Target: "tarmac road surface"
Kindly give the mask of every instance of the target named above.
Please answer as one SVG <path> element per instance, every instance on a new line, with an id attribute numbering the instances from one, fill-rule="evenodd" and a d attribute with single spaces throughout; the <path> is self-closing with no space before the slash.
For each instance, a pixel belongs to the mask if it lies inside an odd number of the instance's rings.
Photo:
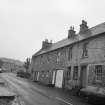
<path id="1" fill-rule="evenodd" d="M 39 88 L 34 85 L 33 85 L 29 82 L 28 82 L 23 79 L 24 80 L 17 78 L 14 74 L 8 73 L 1 73 L 0 75 L 6 82 L 11 90 L 17 93 L 22 99 L 23 101 L 24 99 L 25 105 L 88 105 L 87 103 L 83 104 L 81 104 L 77 102 L 74 104 L 72 101 L 72 99 L 68 101 L 65 100 L 59 97 L 54 97 L 53 93 L 52 95 L 50 95 L 46 94 L 46 90 L 45 92 L 44 90 Z"/>

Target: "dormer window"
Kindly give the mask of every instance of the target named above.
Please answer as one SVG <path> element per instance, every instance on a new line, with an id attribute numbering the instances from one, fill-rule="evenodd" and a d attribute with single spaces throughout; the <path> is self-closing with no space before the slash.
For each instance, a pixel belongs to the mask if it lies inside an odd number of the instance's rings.
<path id="1" fill-rule="evenodd" d="M 87 42 L 83 44 L 83 48 L 82 51 L 83 49 L 82 58 L 88 57 L 88 46 L 87 48 L 88 43 Z"/>

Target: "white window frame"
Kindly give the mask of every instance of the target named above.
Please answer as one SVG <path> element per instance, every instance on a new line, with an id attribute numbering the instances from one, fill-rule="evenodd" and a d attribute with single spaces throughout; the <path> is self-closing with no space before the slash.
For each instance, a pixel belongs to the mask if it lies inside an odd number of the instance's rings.
<path id="1" fill-rule="evenodd" d="M 103 71 L 103 68 L 102 65 L 95 65 L 95 80 L 96 80 L 96 82 L 101 82 L 102 81 L 103 72 L 102 71 Z M 99 67 L 99 68 L 96 68 L 96 67 Z M 100 70 L 99 68 L 101 68 Z"/>

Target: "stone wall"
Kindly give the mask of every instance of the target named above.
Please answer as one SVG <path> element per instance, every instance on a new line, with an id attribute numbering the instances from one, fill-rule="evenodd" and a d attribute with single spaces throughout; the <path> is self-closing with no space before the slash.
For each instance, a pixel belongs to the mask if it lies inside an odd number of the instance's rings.
<path id="1" fill-rule="evenodd" d="M 105 35 L 100 35 L 100 36 L 89 39 L 76 43 L 72 45 L 72 59 L 68 60 L 68 56 L 69 52 L 68 51 L 69 47 L 71 47 L 71 45 L 69 46 L 63 47 L 65 48 L 60 48 L 54 51 L 49 52 L 42 55 L 40 55 L 36 57 L 35 58 L 32 62 L 32 67 L 34 71 L 49 71 L 57 69 L 63 69 L 67 70 L 68 67 L 71 66 L 71 80 L 70 80 L 64 82 L 68 85 L 69 85 L 68 88 L 71 84 L 71 81 L 72 81 L 73 86 L 74 85 L 78 85 L 79 84 L 80 74 L 80 66 L 85 64 L 85 65 L 89 66 L 87 65 L 92 64 L 104 63 L 105 61 Z M 72 79 L 73 75 L 73 70 L 74 72 L 73 68 L 74 66 L 78 66 L 79 69 L 77 70 L 79 71 L 78 74 L 78 80 L 74 80 Z M 82 57 L 83 49 L 83 45 L 86 41 L 87 42 L 88 56 L 86 57 Z M 92 78 L 93 74 L 91 73 L 89 73 L 89 78 L 90 78 L 89 82 Z"/>

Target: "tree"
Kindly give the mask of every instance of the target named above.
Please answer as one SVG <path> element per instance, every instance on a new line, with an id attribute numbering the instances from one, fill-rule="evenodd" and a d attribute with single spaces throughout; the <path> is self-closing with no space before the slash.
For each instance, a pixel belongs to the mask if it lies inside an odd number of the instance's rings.
<path id="1" fill-rule="evenodd" d="M 27 73 L 29 69 L 31 63 L 30 58 L 27 58 L 25 62 L 24 61 L 24 66 L 26 70 Z"/>

